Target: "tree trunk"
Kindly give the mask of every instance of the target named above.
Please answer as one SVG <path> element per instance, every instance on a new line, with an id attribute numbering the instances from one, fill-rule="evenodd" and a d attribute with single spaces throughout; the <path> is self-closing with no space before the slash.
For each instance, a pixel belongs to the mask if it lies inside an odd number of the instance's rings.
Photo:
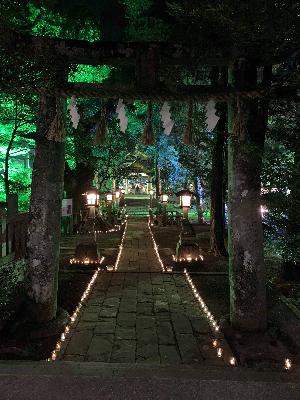
<path id="1" fill-rule="evenodd" d="M 227 256 L 228 254 L 224 242 L 224 231 L 225 227 L 224 220 L 224 193 L 223 189 L 224 167 L 224 155 L 226 140 L 226 135 L 225 131 L 226 125 L 226 112 L 223 111 L 220 116 L 220 119 L 215 130 L 215 138 L 212 157 L 212 167 L 211 190 L 211 218 L 210 241 L 210 250 L 217 256 Z"/>
<path id="2" fill-rule="evenodd" d="M 265 329 L 267 324 L 266 311 L 266 284 L 263 251 L 263 236 L 260 207 L 260 177 L 267 119 L 267 100 L 242 99 L 238 98 L 229 103 L 228 113 L 229 143 L 228 154 L 229 238 L 228 248 L 229 253 L 230 305 L 230 317 L 232 327 L 239 330 L 248 331 L 260 331 Z M 229 82 L 233 87 L 241 90 L 248 86 L 255 86 L 257 82 L 257 67 L 244 59 L 229 68 Z"/>
<path id="3" fill-rule="evenodd" d="M 63 195 L 65 143 L 47 139 L 46 135 L 57 111 L 63 115 L 63 108 L 62 101 L 53 97 L 41 95 L 40 102 L 37 142 L 32 179 L 32 189 L 30 205 L 30 213 L 28 233 L 26 283 L 26 292 L 28 299 L 30 316 L 33 321 L 44 322 L 55 319 L 57 310 L 57 294 L 59 259 L 60 226 L 61 216 L 61 204 Z"/>

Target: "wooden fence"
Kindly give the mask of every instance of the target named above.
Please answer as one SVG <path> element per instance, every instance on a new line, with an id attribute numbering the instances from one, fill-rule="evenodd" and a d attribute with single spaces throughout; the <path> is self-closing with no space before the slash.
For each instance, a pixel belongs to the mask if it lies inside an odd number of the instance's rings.
<path id="1" fill-rule="evenodd" d="M 27 233 L 28 219 L 29 217 L 27 213 L 18 213 L 14 215 L 9 217 L 3 212 L 0 215 L 0 256 L 1 258 L 9 256 L 13 259 L 22 259 L 25 255 L 26 247 Z"/>

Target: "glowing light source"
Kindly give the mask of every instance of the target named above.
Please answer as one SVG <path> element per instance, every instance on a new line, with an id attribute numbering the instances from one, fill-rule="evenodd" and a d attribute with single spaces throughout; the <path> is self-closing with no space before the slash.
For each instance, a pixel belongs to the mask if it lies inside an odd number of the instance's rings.
<path id="1" fill-rule="evenodd" d="M 167 204 L 168 202 L 169 196 L 166 194 L 162 194 L 161 197 L 161 201 L 163 204 Z"/>
<path id="2" fill-rule="evenodd" d="M 221 358 L 223 354 L 223 350 L 220 346 L 218 349 L 217 347 L 217 355 L 220 359 Z"/>
<path id="3" fill-rule="evenodd" d="M 284 360 L 284 369 L 286 370 L 290 370 L 292 366 L 292 362 L 291 359 L 287 358 Z"/>
<path id="4" fill-rule="evenodd" d="M 97 189 L 91 189 L 85 194 L 86 196 L 87 202 L 87 206 L 92 207 L 96 207 L 98 205 L 99 199 L 99 195 Z"/>
<path id="5" fill-rule="evenodd" d="M 229 361 L 230 365 L 235 366 L 236 365 L 236 361 L 235 357 L 230 357 Z"/>
<path id="6" fill-rule="evenodd" d="M 106 199 L 108 202 L 112 202 L 113 200 L 113 194 L 111 192 L 107 192 L 109 193 L 106 193 Z"/>
<path id="7" fill-rule="evenodd" d="M 265 206 L 261 205 L 260 209 L 262 217 L 264 217 L 265 214 L 269 212 L 268 208 Z"/>
<path id="8" fill-rule="evenodd" d="M 179 197 L 180 205 L 181 208 L 190 208 L 191 206 L 191 201 L 193 196 L 193 192 L 192 192 L 188 190 L 182 190 L 175 194 Z"/>

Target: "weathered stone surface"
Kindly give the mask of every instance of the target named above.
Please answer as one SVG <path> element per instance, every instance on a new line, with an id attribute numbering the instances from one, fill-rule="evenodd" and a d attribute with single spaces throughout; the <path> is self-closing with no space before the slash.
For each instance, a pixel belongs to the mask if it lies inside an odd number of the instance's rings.
<path id="1" fill-rule="evenodd" d="M 192 327 L 190 321 L 185 315 L 181 314 L 174 314 L 176 313 L 172 314 L 172 320 L 174 329 L 177 335 L 178 334 L 192 334 L 193 332 Z"/>
<path id="2" fill-rule="evenodd" d="M 135 340 L 136 338 L 136 331 L 134 327 L 120 327 L 118 326 L 116 330 L 115 336 L 117 340 Z"/>
<path id="3" fill-rule="evenodd" d="M 116 329 L 116 319 L 112 319 L 108 318 L 107 321 L 100 321 L 95 328 L 95 334 L 101 334 L 114 333 Z"/>
<path id="4" fill-rule="evenodd" d="M 98 311 L 96 312 L 84 312 L 81 318 L 82 323 L 83 322 L 86 322 L 97 321 L 98 319 L 99 312 Z"/>
<path id="5" fill-rule="evenodd" d="M 154 331 L 155 329 L 156 324 L 155 322 L 155 318 L 151 316 L 138 316 L 136 319 L 136 326 L 137 330 L 150 329 Z"/>
<path id="6" fill-rule="evenodd" d="M 138 343 L 137 345 L 137 349 L 136 358 L 137 363 L 160 363 L 160 357 L 157 343 L 152 343 L 144 344 L 142 345 Z"/>
<path id="7" fill-rule="evenodd" d="M 159 344 L 168 345 L 176 344 L 175 343 L 175 339 L 174 334 L 171 323 L 168 321 L 161 320 L 163 321 L 158 321 L 157 332 L 158 340 Z"/>
<path id="8" fill-rule="evenodd" d="M 205 318 L 191 318 L 190 320 L 194 331 L 198 334 L 203 334 L 208 333 L 210 332 L 210 328 L 208 322 Z"/>
<path id="9" fill-rule="evenodd" d="M 91 341 L 93 336 L 93 335 L 92 331 L 86 331 L 82 332 L 78 332 L 74 335 L 72 337 L 66 348 L 65 355 L 86 355 L 87 352 Z"/>
<path id="10" fill-rule="evenodd" d="M 118 310 L 114 308 L 110 307 L 105 307 L 107 308 L 102 308 L 99 314 L 100 319 L 101 318 L 105 317 L 109 318 L 116 317 L 118 313 Z"/>
<path id="11" fill-rule="evenodd" d="M 120 299 L 117 297 L 108 297 L 104 300 L 103 305 L 105 307 L 109 307 L 116 308 L 118 307 L 120 303 Z"/>
<path id="12" fill-rule="evenodd" d="M 144 302 L 146 303 L 137 303 L 137 315 L 142 315 L 149 316 L 153 315 L 154 311 L 153 305 L 152 303 L 148 303 Z"/>
<path id="13" fill-rule="evenodd" d="M 181 303 L 181 299 L 178 293 L 171 293 L 167 292 L 167 296 L 169 304 L 179 304 Z"/>
<path id="14" fill-rule="evenodd" d="M 155 314 L 156 313 L 160 313 L 169 312 L 169 305 L 167 301 L 157 300 L 155 300 L 154 307 Z"/>
<path id="15" fill-rule="evenodd" d="M 126 327 L 134 327 L 136 323 L 136 315 L 133 313 L 119 313 L 117 317 L 117 323 L 119 326 Z"/>
<path id="16" fill-rule="evenodd" d="M 159 345 L 159 351 L 161 359 L 161 362 L 164 364 L 168 364 L 172 365 L 174 364 L 178 364 L 181 362 L 181 358 L 176 347 L 177 346 L 167 345 Z"/>
<path id="17" fill-rule="evenodd" d="M 119 311 L 123 313 L 123 312 L 128 313 L 136 313 L 137 308 L 137 304 L 135 299 L 126 299 L 120 303 Z"/>
<path id="18" fill-rule="evenodd" d="M 165 289 L 163 285 L 155 285 L 157 286 L 153 286 L 153 294 L 156 295 L 164 295 L 165 293 Z"/>
<path id="19" fill-rule="evenodd" d="M 92 330 L 94 329 L 96 325 L 96 321 L 85 321 L 79 320 L 78 324 L 74 327 L 74 330 L 77 331 L 88 330 Z"/>
<path id="20" fill-rule="evenodd" d="M 200 353 L 195 337 L 191 334 L 176 334 L 176 337 L 178 345 L 182 360 L 185 363 L 194 363 L 201 362 L 203 359 Z"/>
<path id="21" fill-rule="evenodd" d="M 88 361 L 94 361 L 109 362 L 112 350 L 114 336 L 112 335 L 106 334 L 108 335 L 97 335 L 93 336 L 92 340 L 89 347 L 87 354 L 87 357 Z"/>
<path id="22" fill-rule="evenodd" d="M 111 358 L 111 362 L 126 363 L 133 363 L 135 362 L 136 354 L 136 342 L 133 340 L 123 340 L 116 339 L 114 344 L 112 353 Z"/>

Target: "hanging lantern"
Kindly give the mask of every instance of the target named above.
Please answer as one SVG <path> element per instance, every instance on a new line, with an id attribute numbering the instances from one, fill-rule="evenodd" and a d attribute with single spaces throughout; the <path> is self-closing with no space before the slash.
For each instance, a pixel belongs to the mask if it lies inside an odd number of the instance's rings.
<path id="1" fill-rule="evenodd" d="M 99 195 L 97 189 L 93 189 L 93 188 L 89 190 L 88 190 L 86 194 L 87 204 L 88 207 L 96 207 L 98 205 L 99 199 Z"/>
<path id="2" fill-rule="evenodd" d="M 191 102 L 189 102 L 188 111 L 188 119 L 187 124 L 184 135 L 183 140 L 184 144 L 191 145 L 189 144 L 193 144 L 193 125 L 192 121 L 193 113 L 193 103 Z"/>
<path id="3" fill-rule="evenodd" d="M 100 120 L 99 121 L 96 126 L 96 130 L 95 143 L 97 145 L 103 145 L 106 141 L 107 128 L 106 123 L 105 112 L 104 107 L 101 112 Z"/>
<path id="4" fill-rule="evenodd" d="M 152 122 L 153 111 L 152 108 L 152 102 L 150 101 L 149 100 L 148 105 L 147 120 L 146 125 L 144 130 L 143 139 L 143 143 L 146 145 L 153 145 L 154 143 L 154 136 Z"/>

